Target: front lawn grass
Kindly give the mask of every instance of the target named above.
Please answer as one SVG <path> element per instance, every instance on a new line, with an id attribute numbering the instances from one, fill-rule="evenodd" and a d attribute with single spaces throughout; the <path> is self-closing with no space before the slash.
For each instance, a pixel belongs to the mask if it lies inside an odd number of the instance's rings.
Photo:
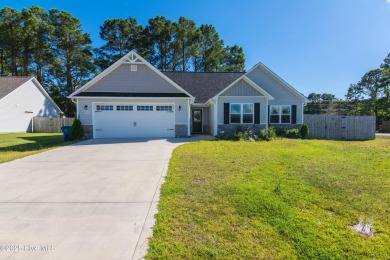
<path id="1" fill-rule="evenodd" d="M 64 143 L 62 133 L 10 133 L 8 134 L 0 134 L 0 163 L 3 163 L 30 155 L 42 152 L 53 148 L 63 146 L 72 142 Z"/>
<path id="2" fill-rule="evenodd" d="M 390 139 L 379 138 L 372 141 L 353 141 L 299 140 L 276 140 L 269 142 L 251 142 L 209 141 L 187 144 L 179 147 L 174 151 L 165 183 L 163 185 L 157 218 L 146 259 L 349 259 L 389 259 L 390 253 L 390 205 Z M 350 226 L 357 224 L 361 219 L 374 223 L 375 237 L 367 237 L 351 230 Z"/>

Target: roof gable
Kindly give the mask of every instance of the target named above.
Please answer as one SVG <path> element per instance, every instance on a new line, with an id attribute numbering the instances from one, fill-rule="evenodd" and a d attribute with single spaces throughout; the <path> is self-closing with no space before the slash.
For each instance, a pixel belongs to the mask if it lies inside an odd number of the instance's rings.
<path id="1" fill-rule="evenodd" d="M 244 82 L 255 90 L 258 94 L 258 95 L 267 97 L 269 100 L 273 100 L 274 99 L 273 96 L 272 96 L 259 86 L 247 77 L 244 75 L 242 76 L 232 83 L 219 93 L 215 96 L 215 97 L 226 94 L 224 93 L 230 92 L 231 89 L 237 86 L 237 84 Z M 235 93 L 234 92 L 235 96 L 241 96 L 243 95 L 238 95 Z"/>
<path id="2" fill-rule="evenodd" d="M 0 77 L 0 100 L 5 97 L 7 96 L 16 90 L 20 87 L 24 85 L 28 82 L 31 82 L 42 94 L 54 107 L 58 112 L 58 113 L 62 113 L 61 109 L 60 109 L 50 96 L 43 87 L 38 81 L 35 77 L 25 76 L 23 77 Z"/>
<path id="3" fill-rule="evenodd" d="M 183 93 L 192 98 L 190 94 L 140 56 L 133 51 L 131 51 L 116 62 L 69 96 L 70 98 L 78 96 L 79 93 L 88 91 L 89 92 L 98 92 L 103 93 L 107 92 L 134 93 Z M 136 71 L 132 67 L 133 65 L 137 65 Z"/>
<path id="4" fill-rule="evenodd" d="M 4 98 L 6 96 L 12 92 L 31 79 L 31 77 L 23 76 L 25 77 L 10 77 L 6 76 L 8 77 L 0 77 L 0 99 Z"/>
<path id="5" fill-rule="evenodd" d="M 257 85 L 261 85 L 264 89 L 272 94 L 272 88 L 268 88 L 271 86 L 268 86 L 269 80 L 273 80 L 276 84 L 273 84 L 281 87 L 287 91 L 295 97 L 299 99 L 303 102 L 308 102 L 308 100 L 303 94 L 299 92 L 293 87 L 276 74 L 263 64 L 262 63 L 258 63 L 251 69 L 246 73 L 246 76 L 255 82 Z M 269 77 L 265 80 L 262 80 L 261 77 L 256 77 L 255 73 L 257 69 L 258 70 L 259 70 L 267 75 Z M 274 97 L 279 98 L 274 94 L 273 93 Z"/>

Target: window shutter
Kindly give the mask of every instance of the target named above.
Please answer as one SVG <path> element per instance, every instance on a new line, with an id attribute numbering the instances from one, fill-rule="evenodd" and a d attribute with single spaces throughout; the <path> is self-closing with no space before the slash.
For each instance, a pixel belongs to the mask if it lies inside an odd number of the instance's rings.
<path id="1" fill-rule="evenodd" d="M 230 103 L 224 103 L 224 124 L 229 124 L 230 110 Z"/>
<path id="2" fill-rule="evenodd" d="M 268 105 L 268 118 L 267 121 L 268 119 L 268 124 L 270 124 L 270 105 Z"/>
<path id="3" fill-rule="evenodd" d="M 296 124 L 297 122 L 297 105 L 292 105 L 292 115 L 291 122 L 292 124 Z"/>
<path id="4" fill-rule="evenodd" d="M 254 124 L 260 124 L 260 103 L 255 103 L 254 106 Z"/>

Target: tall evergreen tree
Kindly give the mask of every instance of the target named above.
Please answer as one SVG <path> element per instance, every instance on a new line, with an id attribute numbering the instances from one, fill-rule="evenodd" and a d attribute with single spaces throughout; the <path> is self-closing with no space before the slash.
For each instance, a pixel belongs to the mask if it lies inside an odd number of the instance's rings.
<path id="1" fill-rule="evenodd" d="M 224 46 L 223 40 L 220 39 L 218 34 L 214 26 L 210 25 L 201 25 L 200 28 L 202 35 L 200 42 L 200 52 L 202 56 L 201 61 L 201 67 L 203 72 L 219 71 L 224 57 L 224 51 L 223 44 Z"/>
<path id="2" fill-rule="evenodd" d="M 160 70 L 165 72 L 168 68 L 168 62 L 169 62 L 168 58 L 170 43 L 172 39 L 172 25 L 171 21 L 162 16 L 157 16 L 157 17 L 149 19 L 148 24 L 146 27 L 146 36 L 149 42 L 153 47 L 152 52 L 150 56 L 152 62 L 151 63 L 156 66 Z"/>
<path id="3" fill-rule="evenodd" d="M 191 46 L 195 43 L 200 40 L 200 35 L 198 30 L 197 32 L 196 23 L 192 20 L 188 19 L 184 17 L 180 17 L 178 22 L 173 24 L 176 32 L 176 36 L 174 42 L 176 43 L 177 47 L 180 51 L 181 69 L 183 71 L 189 71 L 189 63 L 191 55 Z"/>
<path id="4" fill-rule="evenodd" d="M 93 58 L 91 42 L 89 34 L 82 32 L 80 21 L 69 13 L 65 11 L 61 11 L 57 9 L 50 9 L 49 14 L 50 21 L 54 28 L 51 38 L 52 46 L 55 53 L 55 59 L 50 69 L 51 75 L 52 88 L 53 93 L 57 93 L 61 95 L 56 100 L 64 104 L 66 116 L 75 116 L 75 108 L 71 101 L 65 97 L 69 95 L 77 88 L 82 85 L 91 78 L 94 72 Z"/>
<path id="5" fill-rule="evenodd" d="M 229 72 L 235 72 L 244 71 L 245 69 L 245 56 L 243 50 L 243 48 L 238 46 L 239 45 L 234 45 L 232 46 L 227 46 L 225 49 L 225 53 L 223 63 L 221 70 Z"/>
<path id="6" fill-rule="evenodd" d="M 4 66 L 2 63 L 3 70 L 2 74 L 10 73 L 15 76 L 18 76 L 19 74 L 18 68 L 21 60 L 22 46 L 22 18 L 21 13 L 14 9 L 6 7 L 0 10 L 0 47 L 2 51 L 3 56 Z"/>
<path id="7" fill-rule="evenodd" d="M 143 27 L 137 23 L 136 19 L 130 17 L 126 19 L 112 19 L 104 21 L 104 24 L 100 28 L 100 35 L 101 39 L 105 40 L 107 43 L 100 48 L 93 50 L 97 58 L 96 61 L 97 66 L 102 70 L 106 68 L 131 50 L 138 50 L 140 44 Z"/>
<path id="8" fill-rule="evenodd" d="M 45 86 L 47 74 L 50 65 L 53 61 L 54 54 L 50 44 L 50 37 L 54 28 L 49 22 L 49 17 L 46 11 L 40 7 L 36 6 L 32 6 L 28 9 L 23 9 L 22 13 L 23 21 L 23 41 L 24 45 L 23 49 L 24 59 L 23 65 L 25 73 L 33 72 L 40 83 Z"/>

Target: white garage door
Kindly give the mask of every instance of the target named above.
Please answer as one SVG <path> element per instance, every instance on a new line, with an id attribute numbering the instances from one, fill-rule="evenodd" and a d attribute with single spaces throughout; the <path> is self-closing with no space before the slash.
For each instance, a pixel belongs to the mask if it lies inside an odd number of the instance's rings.
<path id="1" fill-rule="evenodd" d="M 175 137 L 174 124 L 174 108 L 173 104 L 161 104 L 157 105 L 145 104 L 118 104 L 120 103 L 110 104 L 105 103 L 103 104 L 94 104 L 94 138 L 128 138 L 151 137 Z"/>

